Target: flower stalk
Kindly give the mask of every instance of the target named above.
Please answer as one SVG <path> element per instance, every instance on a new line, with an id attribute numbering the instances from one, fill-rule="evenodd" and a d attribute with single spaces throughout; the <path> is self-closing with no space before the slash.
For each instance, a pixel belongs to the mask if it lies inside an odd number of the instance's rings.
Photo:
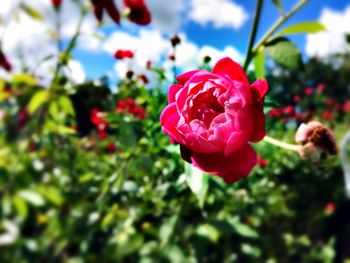
<path id="1" fill-rule="evenodd" d="M 299 145 L 289 144 L 276 139 L 272 138 L 268 136 L 265 136 L 263 140 L 266 142 L 281 148 L 289 150 L 296 151 L 298 152 L 301 148 L 302 146 Z"/>

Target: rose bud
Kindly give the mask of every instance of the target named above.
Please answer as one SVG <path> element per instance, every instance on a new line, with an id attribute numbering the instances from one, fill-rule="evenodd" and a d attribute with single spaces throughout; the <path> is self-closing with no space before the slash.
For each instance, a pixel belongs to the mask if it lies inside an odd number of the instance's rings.
<path id="1" fill-rule="evenodd" d="M 259 157 L 258 158 L 258 163 L 261 168 L 265 168 L 267 165 L 267 159 Z"/>
<path id="2" fill-rule="evenodd" d="M 162 129 L 170 138 L 171 142 L 180 144 L 181 154 L 184 159 L 203 171 L 222 177 L 226 183 L 232 183 L 248 175 L 257 162 L 257 154 L 249 143 L 261 141 L 265 135 L 265 116 L 263 111 L 264 97 L 268 89 L 267 81 L 259 80 L 250 85 L 247 76 L 241 66 L 227 57 L 218 61 L 211 72 L 203 70 L 193 70 L 177 76 L 177 84 L 170 86 L 168 94 L 168 104 L 163 111 L 160 117 Z"/>
<path id="3" fill-rule="evenodd" d="M 146 25 L 150 23 L 151 21 L 151 15 L 147 7 L 144 2 L 144 0 L 124 0 L 124 4 L 125 6 L 128 10 L 129 11 L 128 16 L 129 20 L 139 25 Z"/>
<path id="4" fill-rule="evenodd" d="M 3 53 L 1 49 L 0 50 L 0 67 L 4 68 L 6 71 L 10 71 L 12 70 L 12 66 L 10 62 L 8 60 L 4 53 Z"/>
<path id="5" fill-rule="evenodd" d="M 134 55 L 132 51 L 128 50 L 119 50 L 121 49 L 117 50 L 114 54 L 114 56 L 117 60 L 118 59 L 133 58 Z"/>
<path id="6" fill-rule="evenodd" d="M 127 80 L 128 79 L 132 79 L 132 78 L 134 74 L 135 73 L 131 70 L 128 70 L 126 73 Z"/>
<path id="7" fill-rule="evenodd" d="M 169 60 L 175 61 L 176 58 L 174 54 L 169 54 L 168 57 Z"/>
<path id="8" fill-rule="evenodd" d="M 306 124 L 301 124 L 298 129 L 295 136 L 295 141 L 302 146 L 299 151 L 300 157 L 311 160 L 313 162 L 319 161 L 321 157 L 329 155 L 333 155 L 337 154 L 337 149 L 334 136 L 332 132 L 328 129 L 323 126 L 320 122 L 312 121 Z"/>
<path id="9" fill-rule="evenodd" d="M 207 64 L 208 63 L 211 61 L 211 57 L 209 56 L 204 56 L 203 61 L 203 62 Z"/>
<path id="10" fill-rule="evenodd" d="M 179 36 L 175 35 L 176 36 L 173 36 L 170 40 L 173 47 L 175 47 L 179 44 L 181 43 L 181 38 L 180 40 Z"/>

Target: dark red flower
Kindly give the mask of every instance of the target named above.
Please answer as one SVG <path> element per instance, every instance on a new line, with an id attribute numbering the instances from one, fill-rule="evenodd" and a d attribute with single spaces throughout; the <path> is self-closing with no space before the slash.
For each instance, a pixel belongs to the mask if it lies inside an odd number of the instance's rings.
<path id="1" fill-rule="evenodd" d="M 301 101 L 301 99 L 299 95 L 295 95 L 293 98 L 293 100 L 297 103 Z"/>
<path id="2" fill-rule="evenodd" d="M 289 117 L 293 117 L 295 113 L 295 109 L 294 106 L 290 105 L 288 105 L 284 107 L 283 110 L 284 114 L 288 116 Z"/>
<path id="3" fill-rule="evenodd" d="M 37 144 L 32 140 L 31 140 L 28 145 L 28 151 L 30 152 L 34 152 L 36 150 L 37 146 Z"/>
<path id="4" fill-rule="evenodd" d="M 0 48 L 0 67 L 4 68 L 6 71 L 10 71 L 12 70 L 12 66 L 11 64 L 5 55 Z"/>
<path id="5" fill-rule="evenodd" d="M 137 24 L 142 25 L 146 25 L 150 23 L 151 21 L 151 15 L 144 1 L 145 0 L 124 0 L 124 6 L 128 8 L 130 12 L 128 16 L 129 20 Z"/>
<path id="6" fill-rule="evenodd" d="M 107 121 L 105 118 L 106 117 L 106 113 L 105 112 L 101 112 L 98 108 L 93 108 L 91 111 L 90 116 L 90 120 L 91 122 L 96 128 L 100 139 L 102 140 L 106 139 L 107 135 L 108 122 Z"/>
<path id="7" fill-rule="evenodd" d="M 266 167 L 268 162 L 267 163 L 267 159 L 259 157 L 258 158 L 258 163 L 261 168 L 265 168 Z"/>
<path id="8" fill-rule="evenodd" d="M 175 35 L 176 36 L 173 36 L 170 40 L 173 47 L 175 47 L 182 42 L 181 41 L 181 40 L 179 36 Z"/>
<path id="9" fill-rule="evenodd" d="M 51 0 L 52 5 L 56 8 L 59 8 L 61 5 L 63 0 Z"/>
<path id="10" fill-rule="evenodd" d="M 169 60 L 175 61 L 176 58 L 174 54 L 169 54 L 168 57 Z"/>
<path id="11" fill-rule="evenodd" d="M 146 77 L 143 73 L 142 75 L 139 75 L 140 81 L 141 79 L 144 84 L 148 84 L 149 82 L 148 77 L 147 79 L 147 75 Z"/>
<path id="12" fill-rule="evenodd" d="M 333 100 L 329 98 L 326 99 L 326 104 L 328 107 L 332 107 L 334 104 L 334 100 Z"/>
<path id="13" fill-rule="evenodd" d="M 350 100 L 348 101 L 346 101 L 343 105 L 343 110 L 345 113 L 349 113 L 350 111 Z"/>
<path id="14" fill-rule="evenodd" d="M 147 69 L 151 69 L 152 65 L 152 61 L 148 60 L 146 63 L 146 67 Z"/>
<path id="15" fill-rule="evenodd" d="M 313 89 L 310 87 L 306 87 L 308 88 L 305 88 L 304 92 L 306 96 L 310 96 L 313 92 Z"/>
<path id="16" fill-rule="evenodd" d="M 275 118 L 280 118 L 282 116 L 283 112 L 278 108 L 273 108 L 275 109 L 271 109 L 268 114 L 270 116 L 268 117 Z"/>
<path id="17" fill-rule="evenodd" d="M 119 24 L 120 22 L 120 14 L 118 9 L 114 2 L 114 0 L 90 0 L 92 1 L 93 9 L 96 19 L 100 22 L 102 22 L 104 9 L 107 12 L 109 16 L 115 23 Z"/>
<path id="18" fill-rule="evenodd" d="M 117 148 L 116 149 L 116 145 L 112 143 L 110 143 L 106 148 L 107 153 L 115 153 Z"/>
<path id="19" fill-rule="evenodd" d="M 333 118 L 334 117 L 332 113 L 329 111 L 326 110 L 322 112 L 322 118 L 326 120 L 329 120 Z"/>
<path id="20" fill-rule="evenodd" d="M 134 55 L 132 51 L 130 50 L 122 50 L 120 49 L 116 51 L 114 55 L 115 58 L 118 59 L 133 58 Z"/>
<path id="21" fill-rule="evenodd" d="M 120 113 L 126 113 L 131 115 L 138 119 L 142 120 L 146 119 L 146 113 L 144 108 L 137 105 L 136 104 L 134 100 L 135 99 L 129 98 L 125 99 L 124 99 L 118 102 L 115 109 L 115 112 Z"/>

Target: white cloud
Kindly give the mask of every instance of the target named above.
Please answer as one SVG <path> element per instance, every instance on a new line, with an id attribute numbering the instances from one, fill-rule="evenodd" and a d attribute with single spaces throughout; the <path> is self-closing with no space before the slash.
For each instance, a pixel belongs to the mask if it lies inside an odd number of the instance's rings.
<path id="1" fill-rule="evenodd" d="M 236 3 L 232 1 L 228 0 L 191 0 L 191 10 L 189 14 L 189 18 L 194 21 L 204 26 L 210 23 L 212 23 L 215 28 L 231 27 L 235 29 L 239 29 L 248 19 L 248 15 L 244 8 Z"/>
<path id="2" fill-rule="evenodd" d="M 173 34 L 173 33 L 177 32 L 180 27 L 182 20 L 181 13 L 184 9 L 184 0 L 171 0 L 171 4 L 169 1 L 150 0 L 146 0 L 146 3 L 152 15 L 152 23 L 154 27 L 165 33 Z"/>
<path id="3" fill-rule="evenodd" d="M 104 50 L 112 56 L 117 49 L 127 49 L 131 50 L 135 53 L 135 57 L 129 61 L 116 61 L 115 69 L 118 77 L 123 78 L 127 70 L 131 69 L 137 74 L 145 73 L 145 66 L 147 61 L 151 60 L 153 64 L 158 67 L 163 67 L 167 72 L 168 79 L 173 79 L 172 72 L 172 62 L 166 59 L 168 55 L 172 53 L 172 48 L 169 40 L 156 30 L 145 29 L 141 29 L 138 35 L 133 35 L 123 32 L 115 32 L 107 39 L 104 45 Z M 181 43 L 177 46 L 176 53 L 176 65 L 178 68 L 178 74 L 180 72 L 197 68 L 202 62 L 204 56 L 208 55 L 212 57 L 212 64 L 213 64 L 222 57 L 228 56 L 239 62 L 243 62 L 243 55 L 238 52 L 237 50 L 230 46 L 225 47 L 223 50 L 219 50 L 213 47 L 209 46 L 198 47 L 195 43 L 189 41 L 184 33 L 180 33 Z M 151 79 L 153 77 L 148 75 Z"/>
<path id="4" fill-rule="evenodd" d="M 326 58 L 330 55 L 335 54 L 341 52 L 350 52 L 350 45 L 346 43 L 345 36 L 346 33 L 350 33 L 350 5 L 342 12 L 338 12 L 328 8 L 324 8 L 318 21 L 322 23 L 327 27 L 327 31 L 311 35 L 307 35 L 306 42 L 306 53 L 310 56 L 317 56 L 322 58 Z"/>
<path id="5" fill-rule="evenodd" d="M 51 75 L 57 60 L 57 49 L 52 35 L 50 32 L 54 31 L 55 25 L 55 13 L 50 1 L 46 0 L 23 0 L 22 2 L 33 8 L 43 15 L 45 21 L 39 21 L 32 18 L 18 7 L 21 1 L 17 0 L 12 0 L 3 2 L 0 12 L 0 16 L 4 22 L 3 27 L 0 23 L 0 34 L 3 34 L 3 49 L 13 66 L 15 72 L 21 71 L 25 68 L 30 68 L 33 72 L 43 84 L 47 84 Z M 79 7 L 72 1 L 63 1 L 60 14 L 62 23 L 61 32 L 63 38 L 70 38 L 74 34 L 79 18 Z M 84 43 L 83 47 L 87 47 L 97 49 L 96 39 L 92 34 L 94 31 L 96 24 L 95 18 L 90 13 L 84 20 L 81 31 L 84 35 L 84 40 L 79 43 Z M 75 70 L 77 68 L 75 63 Z"/>

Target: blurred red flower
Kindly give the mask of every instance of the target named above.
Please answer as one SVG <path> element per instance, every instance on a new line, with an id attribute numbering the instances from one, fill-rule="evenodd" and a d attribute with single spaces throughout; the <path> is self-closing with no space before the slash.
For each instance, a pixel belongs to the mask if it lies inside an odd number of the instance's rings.
<path id="1" fill-rule="evenodd" d="M 91 110 L 90 117 L 90 121 L 94 124 L 96 128 L 100 139 L 102 140 L 106 139 L 107 135 L 108 122 L 107 121 L 105 118 L 106 117 L 106 113 L 105 112 L 101 112 L 98 108 L 94 108 Z"/>
<path id="2" fill-rule="evenodd" d="M 301 97 L 299 95 L 295 95 L 293 98 L 294 101 L 297 102 L 297 103 L 301 101 Z"/>
<path id="3" fill-rule="evenodd" d="M 271 109 L 268 114 L 270 116 L 268 117 L 275 118 L 280 118 L 282 116 L 283 112 L 278 108 L 273 108 L 275 109 Z"/>
<path id="4" fill-rule="evenodd" d="M 118 59 L 133 58 L 134 54 L 131 50 L 122 50 L 120 49 L 116 51 L 114 55 L 115 58 Z"/>
<path id="5" fill-rule="evenodd" d="M 107 153 L 115 153 L 117 148 L 116 149 L 116 145 L 112 143 L 110 143 L 106 148 Z"/>
<path id="6" fill-rule="evenodd" d="M 326 104 L 328 107 L 332 107 L 334 104 L 334 100 L 333 100 L 329 98 L 326 99 Z"/>
<path id="7" fill-rule="evenodd" d="M 320 93 L 321 93 L 325 90 L 326 86 L 324 83 L 319 83 L 317 87 L 317 92 Z"/>
<path id="8" fill-rule="evenodd" d="M 51 0 L 52 5 L 56 8 L 60 7 L 63 1 L 64 0 Z"/>
<path id="9" fill-rule="evenodd" d="M 330 202 L 326 204 L 325 209 L 326 214 L 329 215 L 333 214 L 336 208 L 336 205 L 332 202 Z"/>
<path id="10" fill-rule="evenodd" d="M 115 112 L 120 113 L 126 113 L 130 114 L 136 118 L 142 120 L 146 119 L 146 113 L 144 108 L 137 105 L 136 104 L 134 100 L 135 99 L 129 98 L 125 99 L 124 99 L 118 102 L 115 109 Z"/>
<path id="11" fill-rule="evenodd" d="M 345 113 L 349 113 L 350 111 L 350 100 L 348 101 L 346 101 L 343 105 L 343 110 Z"/>
<path id="12" fill-rule="evenodd" d="M 150 23 L 151 21 L 151 15 L 144 1 L 145 0 L 124 0 L 124 4 L 129 10 L 129 14 L 128 16 L 129 20 L 137 24 L 142 25 L 146 25 Z"/>
<path id="13" fill-rule="evenodd" d="M 333 118 L 334 116 L 333 115 L 330 111 L 326 110 L 322 112 L 322 118 L 326 120 L 334 119 Z"/>
<path id="14" fill-rule="evenodd" d="M 144 84 L 148 84 L 149 82 L 148 78 L 146 78 L 148 77 L 143 74 L 141 74 L 140 76 L 139 74 L 139 79 L 142 80 L 142 81 Z"/>
<path id="15" fill-rule="evenodd" d="M 313 89 L 310 87 L 306 87 L 308 88 L 305 88 L 304 92 L 306 96 L 310 96 L 313 92 Z"/>
<path id="16" fill-rule="evenodd" d="M 175 61 L 176 58 L 174 54 L 169 54 L 168 57 L 169 60 Z"/>
<path id="17" fill-rule="evenodd" d="M 120 22 L 120 15 L 119 11 L 116 6 L 114 2 L 114 0 L 90 0 L 92 1 L 93 9 L 96 19 L 100 22 L 102 22 L 104 9 L 107 12 L 109 16 L 115 23 L 119 24 Z"/>
<path id="18" fill-rule="evenodd" d="M 259 155 L 258 159 L 258 163 L 261 168 L 265 168 L 267 165 L 268 164 L 267 159 L 263 158 L 262 159 Z"/>

